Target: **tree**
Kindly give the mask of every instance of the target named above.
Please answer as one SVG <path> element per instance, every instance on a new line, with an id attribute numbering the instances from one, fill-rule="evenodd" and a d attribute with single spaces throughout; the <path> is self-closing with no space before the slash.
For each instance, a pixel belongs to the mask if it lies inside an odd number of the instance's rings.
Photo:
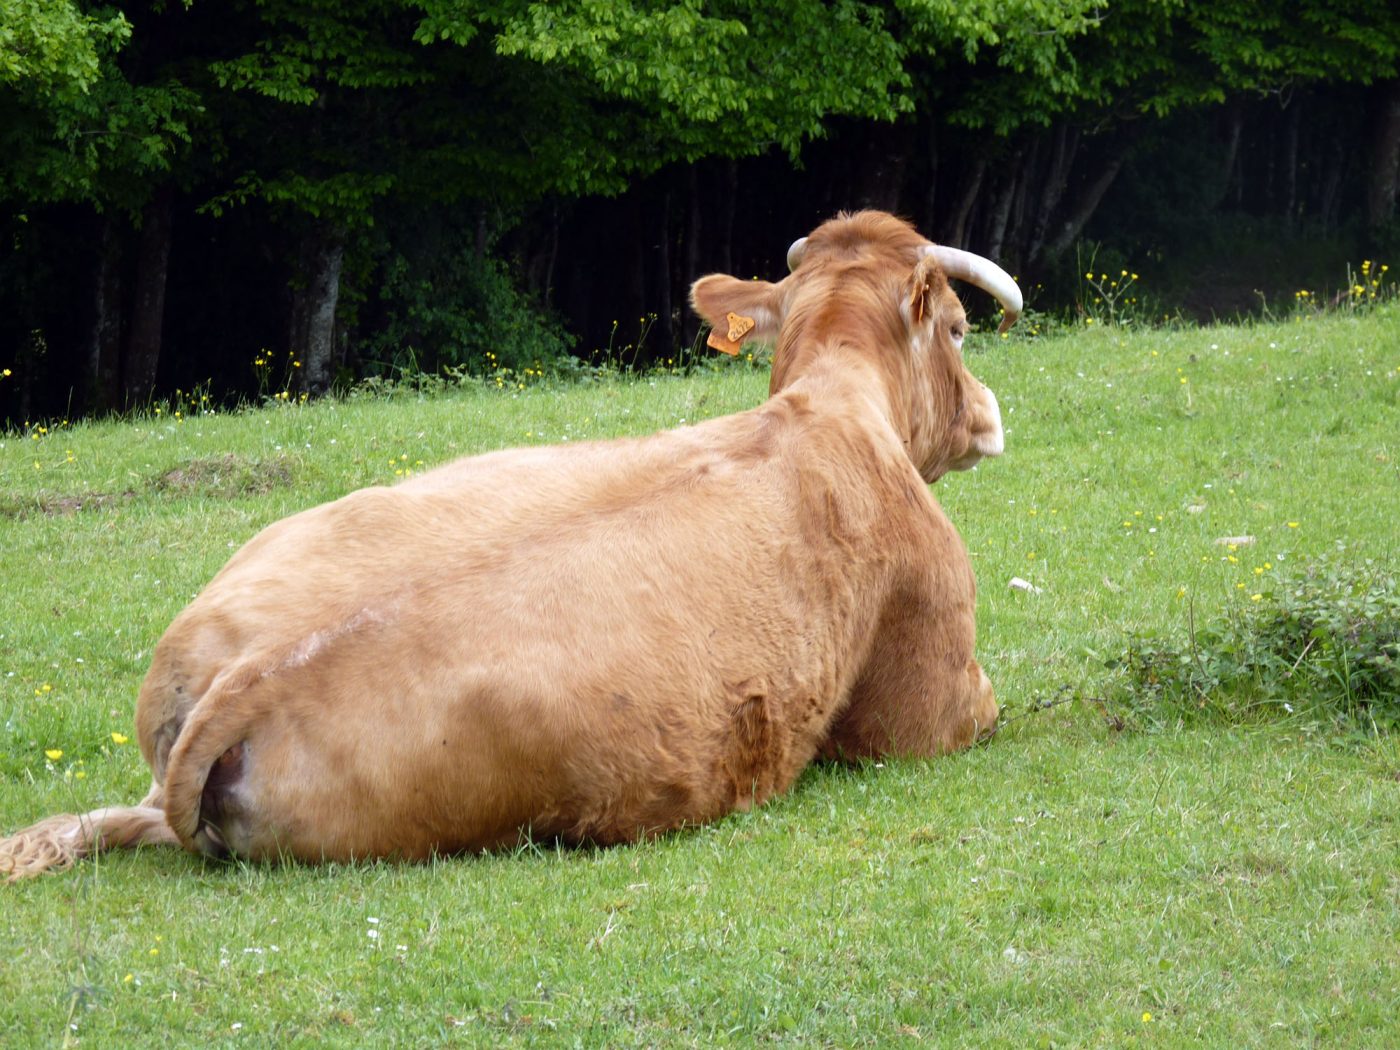
<path id="1" fill-rule="evenodd" d="M 900 55 L 875 12 L 847 0 L 831 5 L 804 0 L 774 5 L 578 3 L 553 4 L 375 0 L 333 4 L 262 0 L 255 5 L 259 24 L 242 53 L 209 66 L 220 87 L 254 100 L 221 123 L 245 167 L 209 205 L 216 210 L 260 198 L 302 232 L 292 316 L 292 351 L 304 358 L 309 387 L 321 390 L 331 381 L 330 333 L 347 241 L 373 223 L 379 202 L 389 197 L 475 203 L 483 214 L 514 214 L 547 195 L 621 191 L 634 178 L 679 157 L 690 159 L 719 151 L 745 156 L 775 145 L 793 152 L 831 111 L 889 116 L 899 108 Z M 855 60 L 859 76 L 820 76 L 812 69 L 812 46 L 833 49 Z"/>
<path id="2" fill-rule="evenodd" d="M 150 396 L 159 350 L 173 170 L 191 139 L 191 124 L 199 110 L 198 98 L 176 79 L 159 72 L 147 79 L 128 76 L 120 67 L 121 52 L 131 45 L 133 26 L 124 13 L 107 9 L 88 13 L 69 0 L 2 0 L 4 12 L 0 40 L 0 189 L 0 202 L 19 214 L 46 204 L 81 203 L 101 215 L 90 298 L 95 317 L 89 329 L 84 383 L 90 407 L 112 406 L 123 388 L 128 402 Z M 137 308 L 123 363 L 120 342 L 122 326 L 112 318 L 121 298 L 120 266 L 121 242 L 142 226 Z"/>

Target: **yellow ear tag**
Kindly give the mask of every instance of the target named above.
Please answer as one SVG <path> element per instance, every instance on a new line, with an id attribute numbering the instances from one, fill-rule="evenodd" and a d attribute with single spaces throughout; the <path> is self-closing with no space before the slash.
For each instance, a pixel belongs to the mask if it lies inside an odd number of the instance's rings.
<path id="1" fill-rule="evenodd" d="M 729 327 L 726 335 L 722 335 L 717 328 L 712 329 L 707 339 L 707 346 L 727 354 L 737 355 L 743 338 L 755 327 L 755 319 L 728 312 L 725 317 Z"/>

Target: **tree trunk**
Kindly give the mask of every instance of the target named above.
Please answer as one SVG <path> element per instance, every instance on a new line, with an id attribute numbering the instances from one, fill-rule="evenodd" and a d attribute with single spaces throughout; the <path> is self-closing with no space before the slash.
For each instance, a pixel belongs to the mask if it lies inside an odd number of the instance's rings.
<path id="1" fill-rule="evenodd" d="M 133 307 L 124 371 L 124 400 L 127 407 L 150 400 L 154 391 L 162 344 L 164 310 L 171 240 L 174 194 L 173 187 L 166 185 L 159 188 L 143 210 L 140 240 L 138 249 Z"/>
<path id="2" fill-rule="evenodd" d="M 1033 265 L 1039 261 L 1044 251 L 1046 238 L 1054 215 L 1057 211 L 1067 189 L 1069 176 L 1079 144 L 1079 133 L 1062 122 L 1057 124 L 1049 167 L 1040 199 L 1037 213 L 1033 221 L 1031 235 L 1026 254 L 1027 265 Z"/>
<path id="3" fill-rule="evenodd" d="M 867 127 L 864 153 L 865 163 L 861 164 L 856 177 L 858 182 L 857 199 L 861 207 L 874 208 L 893 212 L 899 210 L 901 192 L 908 161 L 909 128 L 905 125 L 872 125 Z"/>
<path id="4" fill-rule="evenodd" d="M 1127 142 L 1115 149 L 1100 169 L 1097 176 L 1079 198 L 1075 207 L 1066 219 L 1058 233 L 1045 250 L 1045 257 L 1050 260 L 1057 259 L 1077 240 L 1119 173 L 1126 158 L 1129 146 Z"/>
<path id="5" fill-rule="evenodd" d="M 721 272 L 730 274 L 734 273 L 733 246 L 733 229 L 738 188 L 738 175 L 737 164 L 733 158 L 726 158 L 724 162 L 723 177 L 723 187 L 720 194 L 720 219 L 719 263 Z"/>
<path id="6" fill-rule="evenodd" d="M 940 160 L 937 123 L 929 121 L 927 136 L 927 158 L 928 168 L 923 206 L 923 220 L 919 228 L 928 235 L 937 229 L 937 188 Z"/>
<path id="7" fill-rule="evenodd" d="M 1282 177 L 1283 175 L 1283 213 L 1288 222 L 1293 222 L 1297 208 L 1297 184 L 1298 150 L 1302 103 L 1302 95 L 1295 95 L 1285 115 L 1284 152 Z"/>
<path id="8" fill-rule="evenodd" d="M 686 288 L 701 275 L 702 256 L 701 243 L 704 230 L 703 214 L 697 165 L 691 163 L 686 171 L 687 216 L 684 239 L 682 286 Z M 698 320 L 692 311 L 686 311 L 683 302 L 681 314 L 683 321 L 681 326 L 684 342 L 688 345 L 694 345 L 698 331 Z"/>
<path id="9" fill-rule="evenodd" d="M 487 212 L 487 205 L 481 204 L 478 210 L 474 241 L 474 252 L 475 258 L 479 263 L 484 259 L 488 245 L 489 235 Z"/>
<path id="10" fill-rule="evenodd" d="M 551 206 L 550 238 L 546 264 L 544 269 L 543 286 L 540 301 L 547 307 L 552 308 L 554 303 L 554 283 L 559 253 L 560 238 L 559 234 L 561 222 L 557 201 Z"/>
<path id="11" fill-rule="evenodd" d="M 1261 129 L 1262 142 L 1259 147 L 1265 165 L 1262 191 L 1256 197 L 1255 215 L 1267 215 L 1270 210 L 1277 207 L 1278 195 L 1277 186 L 1278 152 L 1275 141 L 1277 130 L 1277 114 L 1270 108 L 1266 126 Z"/>
<path id="12" fill-rule="evenodd" d="M 1010 215 L 1010 220 L 1002 247 L 1002 258 L 1013 258 L 1019 268 L 1020 260 L 1024 259 L 1030 192 L 1030 187 L 1041 166 L 1041 156 L 1043 152 L 1043 138 L 1037 135 L 1032 141 L 1029 150 L 1023 151 L 1020 161 L 1016 167 L 1016 187 Z"/>
<path id="13" fill-rule="evenodd" d="M 314 226 L 303 238 L 301 253 L 302 285 L 294 290 L 292 298 L 290 348 L 295 372 L 299 374 L 303 390 L 313 395 L 323 394 L 329 389 L 334 377 L 334 342 L 335 318 L 346 240 L 345 230 L 336 224 L 325 223 Z"/>
<path id="14" fill-rule="evenodd" d="M 965 248 L 971 213 L 980 193 L 987 167 L 987 158 L 979 156 L 975 159 L 964 184 L 964 189 L 954 214 L 949 234 L 944 243 L 954 247 Z"/>
<path id="15" fill-rule="evenodd" d="M 93 320 L 85 350 L 85 365 L 82 397 L 86 411 L 96 413 L 111 411 L 121 404 L 121 337 L 122 325 L 121 238 L 117 224 L 109 214 L 100 219 L 100 234 L 92 288 L 92 304 Z"/>
<path id="16" fill-rule="evenodd" d="M 657 340 L 653 358 L 669 357 L 674 354 L 676 343 L 672 305 L 672 285 L 670 239 L 670 211 L 671 195 L 669 189 L 660 191 L 652 225 L 652 234 L 655 240 L 652 249 L 653 257 L 650 269 L 655 281 L 656 318 L 654 327 Z"/>
<path id="17" fill-rule="evenodd" d="M 1239 97 L 1232 97 L 1227 104 L 1226 115 L 1226 140 L 1221 172 L 1219 189 L 1216 195 L 1215 206 L 1217 207 L 1225 201 L 1234 177 L 1244 123 L 1244 103 Z"/>
<path id="18" fill-rule="evenodd" d="M 1331 141 L 1331 149 L 1327 151 L 1324 173 L 1319 194 L 1318 210 L 1324 236 L 1332 230 L 1337 220 L 1338 204 L 1340 197 L 1339 190 L 1342 184 L 1346 161 L 1345 144 L 1341 136 L 1334 132 Z"/>
<path id="19" fill-rule="evenodd" d="M 997 197 L 992 209 L 984 251 L 987 257 L 996 260 L 1002 256 L 1005 236 L 1008 223 L 1017 192 L 1019 179 L 1016 172 L 1007 165 Z"/>
<path id="20" fill-rule="evenodd" d="M 1376 85 L 1372 90 L 1378 97 L 1377 110 L 1373 125 L 1367 193 L 1367 226 L 1373 232 L 1388 223 L 1395 215 L 1397 192 L 1400 187 L 1400 79 L 1393 79 Z"/>

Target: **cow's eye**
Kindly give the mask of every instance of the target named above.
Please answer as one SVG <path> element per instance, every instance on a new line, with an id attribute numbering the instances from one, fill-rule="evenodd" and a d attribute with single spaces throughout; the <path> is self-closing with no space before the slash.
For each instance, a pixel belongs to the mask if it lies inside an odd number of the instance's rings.
<path id="1" fill-rule="evenodd" d="M 957 340 L 962 340 L 966 334 L 967 328 L 966 324 L 962 323 L 956 323 L 951 326 L 950 332 L 953 338 Z"/>

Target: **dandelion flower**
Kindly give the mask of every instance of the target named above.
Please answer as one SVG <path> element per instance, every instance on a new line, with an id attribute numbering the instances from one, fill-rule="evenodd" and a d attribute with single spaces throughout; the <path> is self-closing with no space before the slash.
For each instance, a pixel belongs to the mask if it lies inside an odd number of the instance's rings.
<path id="1" fill-rule="evenodd" d="M 1153 1020 L 1153 1016 L 1150 1011 L 1144 1011 L 1142 1015 L 1141 1019 L 1143 1023 L 1149 1023 Z"/>
<path id="2" fill-rule="evenodd" d="M 59 761 L 63 756 L 64 752 L 60 749 L 46 749 L 44 753 L 46 757 L 51 761 Z"/>
<path id="3" fill-rule="evenodd" d="M 123 745 L 129 742 L 129 737 L 119 732 L 114 731 L 110 734 L 113 742 L 118 745 Z"/>
<path id="4" fill-rule="evenodd" d="M 1299 528 L 1299 523 L 1295 521 L 1290 521 L 1286 523 L 1288 528 Z"/>

